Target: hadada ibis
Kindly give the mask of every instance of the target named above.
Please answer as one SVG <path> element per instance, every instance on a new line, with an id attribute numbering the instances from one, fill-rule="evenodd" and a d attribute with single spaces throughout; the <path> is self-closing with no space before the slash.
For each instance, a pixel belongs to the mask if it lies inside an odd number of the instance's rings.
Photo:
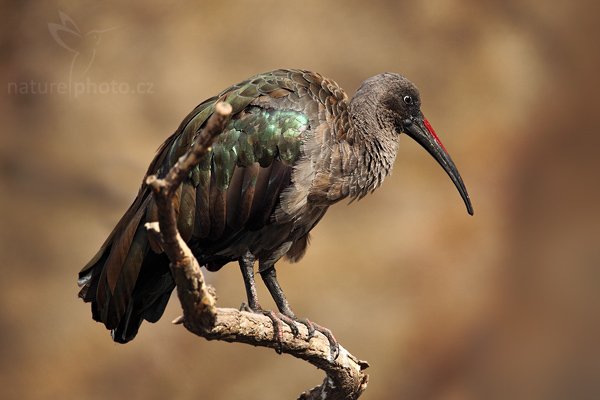
<path id="1" fill-rule="evenodd" d="M 230 103 L 233 109 L 231 120 L 203 159 L 179 188 L 175 197 L 178 229 L 200 263 L 210 271 L 217 271 L 226 264 L 237 261 L 240 266 L 248 298 L 248 308 L 254 312 L 269 313 L 287 324 L 299 322 L 326 333 L 325 329 L 295 317 L 277 280 L 275 266 L 282 257 L 294 263 L 302 258 L 307 248 L 309 233 L 323 217 L 330 206 L 344 199 L 360 199 L 380 186 L 393 167 L 402 133 L 407 134 L 427 150 L 444 169 L 457 188 L 470 215 L 473 210 L 466 188 L 455 165 L 433 129 L 420 110 L 421 102 L 419 91 L 407 78 L 394 73 L 382 73 L 364 81 L 352 99 L 332 80 L 314 72 L 282 69 L 258 75 L 226 89 L 193 109 L 176 130 L 160 147 L 146 174 L 163 175 L 190 146 L 220 100 Z M 143 320 L 155 322 L 162 316 L 174 286 L 168 260 L 160 245 L 147 234 L 144 223 L 157 220 L 157 207 L 149 187 L 143 182 L 136 198 L 94 257 L 79 273 L 80 297 L 91 305 L 93 319 L 104 324 L 116 342 L 125 343 L 134 339 Z M 263 311 L 257 299 L 254 277 L 254 264 L 278 307 L 279 313 Z"/>

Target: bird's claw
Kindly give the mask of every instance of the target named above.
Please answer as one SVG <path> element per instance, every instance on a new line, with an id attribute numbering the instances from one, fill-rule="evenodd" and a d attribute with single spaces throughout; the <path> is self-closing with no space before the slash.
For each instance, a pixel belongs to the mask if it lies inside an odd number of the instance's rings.
<path id="1" fill-rule="evenodd" d="M 289 326 L 293 336 L 296 337 L 299 335 L 299 331 L 293 319 L 283 314 L 271 311 L 263 310 L 259 312 L 270 318 L 273 324 L 274 336 L 274 340 L 277 345 L 275 349 L 278 354 L 282 354 L 283 350 L 283 337 L 282 322 Z"/>
<path id="2" fill-rule="evenodd" d="M 276 316 L 274 312 L 270 311 L 261 310 L 260 313 L 270 318 L 272 322 L 273 326 L 274 336 L 274 341 L 276 344 L 275 350 L 278 354 L 282 354 L 283 350 L 283 346 L 282 344 L 283 340 L 282 325 L 282 320 Z"/>
<path id="3" fill-rule="evenodd" d="M 294 319 L 289 317 L 284 314 L 280 313 L 272 313 L 277 317 L 284 323 L 289 326 L 293 336 L 296 337 L 299 335 L 299 330 Z"/>
<path id="4" fill-rule="evenodd" d="M 274 334 L 274 340 L 277 344 L 275 349 L 278 354 L 281 354 L 283 350 L 283 333 L 282 324 L 286 324 L 290 329 L 293 336 L 297 337 L 300 333 L 295 320 L 281 313 L 268 310 L 264 310 L 259 306 L 254 309 L 245 303 L 242 303 L 240 307 L 240 311 L 243 311 L 260 314 L 267 316 L 272 321 Z"/>
<path id="5" fill-rule="evenodd" d="M 329 343 L 330 349 L 330 353 L 332 360 L 336 360 L 339 354 L 339 344 L 329 329 L 316 324 L 309 321 L 313 328 L 313 336 L 315 331 L 319 332 L 326 337 Z"/>
<path id="6" fill-rule="evenodd" d="M 329 343 L 330 347 L 330 352 L 332 360 L 338 359 L 339 351 L 339 345 L 337 341 L 330 330 L 326 328 L 314 323 L 306 318 L 304 319 L 296 319 L 296 323 L 297 322 L 307 327 L 308 335 L 307 340 L 309 340 L 315 336 L 315 332 L 319 332 L 324 335 L 327 339 Z"/>
<path id="7" fill-rule="evenodd" d="M 306 318 L 304 319 L 299 320 L 297 321 L 307 327 L 308 333 L 307 341 L 314 337 L 316 331 L 314 325 L 311 321 Z"/>

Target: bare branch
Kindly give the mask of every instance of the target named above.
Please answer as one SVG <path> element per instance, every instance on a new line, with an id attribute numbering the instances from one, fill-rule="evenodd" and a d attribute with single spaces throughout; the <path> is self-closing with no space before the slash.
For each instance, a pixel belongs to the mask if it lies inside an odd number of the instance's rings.
<path id="1" fill-rule="evenodd" d="M 176 217 L 172 202 L 173 194 L 191 170 L 208 151 L 214 140 L 223 130 L 232 111 L 230 104 L 220 102 L 216 104 L 214 112 L 207 122 L 205 127 L 198 135 L 193 146 L 180 158 L 163 179 L 150 175 L 146 181 L 153 191 L 158 209 L 158 222 L 146 223 L 149 234 L 160 235 L 164 249 L 171 262 L 170 266 L 175 280 L 179 299 L 183 309 L 183 316 L 173 320 L 175 324 L 183 324 L 190 332 L 210 340 L 245 343 L 251 345 L 279 349 L 283 352 L 307 361 L 325 372 L 327 376 L 322 384 L 302 394 L 299 399 L 357 399 L 367 387 L 368 376 L 362 371 L 368 367 L 367 363 L 356 358 L 340 346 L 338 357 L 332 361 L 328 338 L 318 332 L 308 341 L 308 330 L 302 325 L 298 326 L 300 333 L 295 337 L 287 325 L 282 326 L 282 339 L 281 344 L 275 340 L 272 322 L 267 316 L 228 308 L 217 308 L 213 288 L 206 285 L 198 262 L 177 231 Z"/>

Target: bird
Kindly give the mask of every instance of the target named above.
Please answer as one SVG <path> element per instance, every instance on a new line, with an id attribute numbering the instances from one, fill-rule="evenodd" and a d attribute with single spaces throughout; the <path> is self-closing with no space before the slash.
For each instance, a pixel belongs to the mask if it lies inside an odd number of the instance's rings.
<path id="1" fill-rule="evenodd" d="M 351 99 L 336 82 L 318 73 L 294 69 L 279 69 L 254 76 L 230 87 L 201 103 L 188 114 L 176 130 L 159 148 L 146 173 L 136 198 L 96 254 L 78 274 L 79 297 L 91 304 L 92 317 L 106 326 L 115 342 L 127 343 L 135 337 L 143 321 L 156 322 L 162 315 L 175 285 L 169 266 L 169 261 L 157 239 L 147 233 L 144 224 L 157 220 L 157 205 L 145 178 L 150 175 L 163 176 L 190 147 L 219 102 L 228 102 L 232 107 L 231 118 L 208 152 L 190 172 L 173 197 L 178 230 L 200 264 L 209 271 L 217 271 L 233 261 L 239 264 L 247 296 L 246 310 L 267 315 L 275 322 L 281 321 L 293 327 L 296 322 L 306 324 L 312 334 L 315 330 L 328 334 L 327 329 L 295 315 L 278 281 L 275 266 L 282 259 L 297 263 L 306 252 L 311 231 L 322 219 L 330 206 L 345 199 L 359 200 L 379 187 L 391 172 L 398 152 L 400 138 L 404 133 L 421 145 L 444 169 L 460 193 L 469 214 L 473 215 L 473 207 L 460 173 L 433 128 L 421 111 L 420 93 L 413 83 L 400 74 L 385 72 L 364 80 Z M 274 312 L 262 308 L 258 299 L 255 280 L 255 267 L 279 310 Z M 337 344 L 332 336 L 328 335 L 331 344 Z"/>

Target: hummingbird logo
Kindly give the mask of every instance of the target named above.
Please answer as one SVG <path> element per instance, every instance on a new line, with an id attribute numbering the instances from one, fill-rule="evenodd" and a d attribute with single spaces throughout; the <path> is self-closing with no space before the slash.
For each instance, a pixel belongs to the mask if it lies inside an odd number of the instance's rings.
<path id="1" fill-rule="evenodd" d="M 54 23 L 48 23 L 48 28 L 51 35 L 57 44 L 74 54 L 71 63 L 69 71 L 69 82 L 73 82 L 74 78 L 84 77 L 91 67 L 96 55 L 97 49 L 101 41 L 102 35 L 106 32 L 116 29 L 115 27 L 100 30 L 96 29 L 83 33 L 72 18 L 64 12 L 58 11 L 60 24 Z"/>

